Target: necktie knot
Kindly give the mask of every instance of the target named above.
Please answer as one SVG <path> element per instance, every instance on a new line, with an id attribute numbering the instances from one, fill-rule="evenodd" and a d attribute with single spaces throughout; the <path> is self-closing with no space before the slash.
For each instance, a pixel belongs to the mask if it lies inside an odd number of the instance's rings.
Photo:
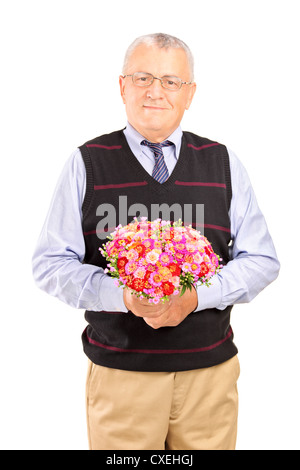
<path id="1" fill-rule="evenodd" d="M 168 140 L 161 143 L 153 143 L 146 140 L 143 140 L 141 143 L 142 145 L 150 147 L 154 152 L 157 151 L 161 151 L 162 147 L 165 147 L 175 145 L 170 141 L 168 141 Z"/>
<path id="2" fill-rule="evenodd" d="M 144 140 L 140 144 L 150 147 L 154 153 L 155 159 L 155 163 L 152 175 L 154 179 L 161 183 L 165 182 L 169 176 L 168 170 L 165 162 L 163 153 L 162 148 L 168 146 L 175 145 L 168 140 L 161 143 L 154 143 Z"/>

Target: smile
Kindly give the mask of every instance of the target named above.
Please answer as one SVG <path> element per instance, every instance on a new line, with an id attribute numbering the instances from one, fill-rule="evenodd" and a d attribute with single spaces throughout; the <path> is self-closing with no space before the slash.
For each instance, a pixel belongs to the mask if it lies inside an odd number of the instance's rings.
<path id="1" fill-rule="evenodd" d="M 150 106 L 144 105 L 144 108 L 152 110 L 156 110 L 158 111 L 162 110 L 166 110 L 167 108 L 152 106 Z"/>

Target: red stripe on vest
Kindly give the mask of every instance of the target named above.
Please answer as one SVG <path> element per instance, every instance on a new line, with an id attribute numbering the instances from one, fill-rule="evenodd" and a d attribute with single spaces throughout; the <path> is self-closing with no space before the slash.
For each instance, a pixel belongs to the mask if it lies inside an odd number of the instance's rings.
<path id="1" fill-rule="evenodd" d="M 177 185 L 188 186 L 195 186 L 214 187 L 220 187 L 226 189 L 226 184 L 221 183 L 205 182 L 190 182 L 178 181 L 179 180 L 175 181 L 176 186 Z"/>
<path id="2" fill-rule="evenodd" d="M 133 187 L 144 186 L 148 184 L 146 181 L 141 181 L 143 182 L 135 182 L 116 184 L 100 185 L 96 185 L 94 186 L 94 190 L 98 190 L 113 189 L 120 188 Z"/>
<path id="3" fill-rule="evenodd" d="M 122 148 L 122 146 L 120 145 L 109 146 L 97 144 L 87 144 L 86 147 L 91 148 L 100 148 L 108 150 L 118 150 Z"/>
<path id="4" fill-rule="evenodd" d="M 203 145 L 199 147 L 195 147 L 195 146 L 191 144 L 187 144 L 188 147 L 193 148 L 193 149 L 198 151 L 200 150 L 214 146 L 217 146 L 221 144 L 218 143 L 213 143 L 209 144 Z"/>
<path id="5" fill-rule="evenodd" d="M 153 354 L 178 354 L 195 353 L 208 351 L 213 349 L 219 346 L 231 337 L 233 332 L 231 326 L 226 336 L 221 340 L 211 345 L 205 347 L 192 349 L 165 350 L 133 349 L 127 349 L 106 345 L 92 339 L 87 335 L 87 331 L 85 329 L 85 333 L 89 343 L 94 345 L 98 347 L 113 351 L 125 353 Z"/>

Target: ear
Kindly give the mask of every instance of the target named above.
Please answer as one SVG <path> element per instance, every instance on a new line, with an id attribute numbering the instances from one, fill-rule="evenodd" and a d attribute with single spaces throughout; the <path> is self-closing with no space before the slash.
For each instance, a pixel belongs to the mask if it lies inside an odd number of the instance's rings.
<path id="1" fill-rule="evenodd" d="M 194 81 L 191 85 L 187 85 L 189 86 L 189 90 L 186 104 L 185 109 L 188 110 L 192 102 L 194 95 L 196 91 L 196 84 Z"/>
<path id="2" fill-rule="evenodd" d="M 121 74 L 119 78 L 120 91 L 122 99 L 124 104 L 126 103 L 125 98 L 125 79 Z"/>

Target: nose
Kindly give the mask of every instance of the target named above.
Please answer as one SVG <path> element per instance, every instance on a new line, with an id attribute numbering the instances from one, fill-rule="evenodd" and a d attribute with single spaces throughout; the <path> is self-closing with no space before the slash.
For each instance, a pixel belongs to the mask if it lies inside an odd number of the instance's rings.
<path id="1" fill-rule="evenodd" d="M 148 87 L 147 92 L 147 97 L 154 99 L 162 98 L 164 95 L 163 88 L 159 79 L 155 78 L 154 77 L 153 83 Z"/>

